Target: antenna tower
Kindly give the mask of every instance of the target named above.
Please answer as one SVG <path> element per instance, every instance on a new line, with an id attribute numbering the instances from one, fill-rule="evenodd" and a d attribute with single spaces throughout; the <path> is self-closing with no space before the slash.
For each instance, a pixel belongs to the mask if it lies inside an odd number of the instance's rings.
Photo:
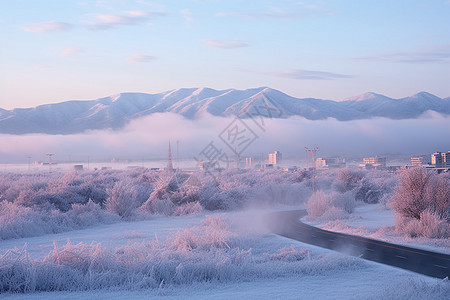
<path id="1" fill-rule="evenodd" d="M 315 176 L 316 162 L 315 158 L 316 152 L 320 150 L 319 148 L 309 149 L 305 147 L 305 151 L 307 152 L 311 152 L 312 154 L 313 167 L 312 182 L 313 193 L 315 193 Z"/>
<path id="2" fill-rule="evenodd" d="M 172 157 L 171 150 L 170 139 L 169 141 L 168 157 L 168 161 L 167 168 L 169 170 L 173 170 L 173 166 Z"/>
<path id="3" fill-rule="evenodd" d="M 53 172 L 52 171 L 52 156 L 54 156 L 54 154 L 52 153 L 47 153 L 49 154 L 45 154 L 49 157 L 49 173 Z"/>

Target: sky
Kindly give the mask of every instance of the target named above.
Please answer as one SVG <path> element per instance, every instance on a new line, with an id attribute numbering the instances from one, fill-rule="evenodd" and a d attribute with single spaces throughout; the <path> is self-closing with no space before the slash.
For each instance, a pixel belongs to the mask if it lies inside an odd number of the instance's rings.
<path id="1" fill-rule="evenodd" d="M 0 0 L 0 108 L 9 109 L 72 100 L 89 100 L 125 92 L 156 93 L 183 87 L 208 87 L 216 89 L 244 89 L 263 86 L 274 88 L 296 97 L 310 97 L 339 100 L 371 91 L 398 99 L 425 90 L 440 97 L 450 97 L 450 0 L 388 0 L 368 1 L 333 0 L 305 1 L 283 0 L 274 1 L 254 0 L 171 0 L 163 1 L 141 0 L 56 1 L 52 0 Z"/>

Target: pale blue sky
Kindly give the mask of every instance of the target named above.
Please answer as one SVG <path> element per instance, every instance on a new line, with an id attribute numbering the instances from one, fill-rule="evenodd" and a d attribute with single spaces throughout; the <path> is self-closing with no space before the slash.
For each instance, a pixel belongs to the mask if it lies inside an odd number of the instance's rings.
<path id="1" fill-rule="evenodd" d="M 208 87 L 219 89 L 268 86 L 298 97 L 313 97 L 340 100 L 372 90 L 398 99 L 424 90 L 442 97 L 450 97 L 450 0 L 403 0 L 389 1 L 339 0 L 308 1 L 194 0 L 189 1 L 115 0 L 105 1 L 0 0 L 0 107 L 7 109 L 75 99 L 93 99 L 119 93 L 132 91 L 154 93 L 182 87 Z"/>

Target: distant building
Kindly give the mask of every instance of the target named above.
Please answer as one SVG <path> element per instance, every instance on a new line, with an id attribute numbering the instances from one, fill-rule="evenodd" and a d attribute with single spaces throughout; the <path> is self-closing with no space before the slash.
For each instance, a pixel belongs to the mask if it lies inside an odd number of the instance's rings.
<path id="1" fill-rule="evenodd" d="M 292 167 L 287 167 L 283 168 L 283 171 L 287 171 L 291 172 L 296 171 L 299 169 L 295 166 L 290 166 Z"/>
<path id="2" fill-rule="evenodd" d="M 371 157 L 363 158 L 363 164 L 358 165 L 363 168 L 370 169 L 374 169 L 372 168 L 379 169 L 385 169 L 386 167 L 386 157 L 382 157 L 376 156 L 375 157 Z"/>
<path id="3" fill-rule="evenodd" d="M 274 169 L 274 164 L 268 163 L 270 164 L 264 164 L 264 169 Z"/>
<path id="4" fill-rule="evenodd" d="M 434 167 L 438 167 L 437 168 L 450 166 L 450 151 L 446 152 L 448 153 L 442 152 L 436 152 L 431 155 L 431 163 Z"/>
<path id="5" fill-rule="evenodd" d="M 199 165 L 200 169 L 204 170 L 213 169 L 216 167 L 216 162 L 214 161 L 207 161 L 205 162 L 200 162 Z"/>
<path id="6" fill-rule="evenodd" d="M 274 151 L 274 153 L 269 153 L 269 164 L 277 165 L 277 164 L 281 163 L 282 157 L 282 156 L 281 152 L 278 151 Z"/>
<path id="7" fill-rule="evenodd" d="M 73 165 L 73 169 L 76 171 L 84 170 L 83 169 L 83 165 Z"/>
<path id="8" fill-rule="evenodd" d="M 247 169 L 251 169 L 252 167 L 252 158 L 250 157 L 246 157 L 245 160 L 245 168 Z"/>
<path id="9" fill-rule="evenodd" d="M 429 156 L 425 155 L 420 155 L 422 156 L 411 157 L 410 159 L 412 167 L 413 166 L 419 166 L 429 164 L 430 162 Z"/>
<path id="10" fill-rule="evenodd" d="M 333 158 L 317 158 L 316 161 L 316 167 L 319 169 L 340 168 L 345 167 L 346 164 L 344 159 L 340 157 L 337 157 Z"/>

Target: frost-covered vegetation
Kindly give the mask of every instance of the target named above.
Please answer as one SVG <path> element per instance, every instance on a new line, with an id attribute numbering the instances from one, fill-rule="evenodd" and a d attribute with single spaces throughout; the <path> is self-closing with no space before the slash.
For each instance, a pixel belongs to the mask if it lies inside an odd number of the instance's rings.
<path id="1" fill-rule="evenodd" d="M 392 209 L 396 215 L 396 223 L 395 230 L 399 233 L 414 237 L 440 238 L 446 239 L 450 238 L 450 176 L 446 173 L 440 175 L 433 171 L 419 167 L 405 170 L 396 175 L 382 171 L 366 171 L 346 169 L 341 169 L 337 171 L 327 171 L 319 172 L 318 183 L 320 190 L 310 197 L 308 201 L 308 215 L 315 220 L 325 222 L 345 219 L 350 217 L 355 207 L 359 205 L 380 203 L 387 209 Z"/>
<path id="2" fill-rule="evenodd" d="M 304 201 L 310 196 L 310 175 L 307 171 L 289 172 L 276 171 L 261 172 L 238 170 L 225 171 L 214 178 L 206 173 L 200 172 L 193 174 L 153 171 L 144 168 L 129 170 L 105 170 L 92 172 L 40 174 L 26 174 L 0 173 L 0 239 L 5 239 L 40 235 L 78 229 L 98 224 L 116 222 L 122 220 L 128 221 L 148 218 L 155 215 L 172 216 L 195 214 L 204 210 L 233 210 L 254 205 L 258 206 L 282 204 L 297 204 Z"/>
<path id="3" fill-rule="evenodd" d="M 231 282 L 256 279 L 285 277 L 302 274 L 307 275 L 329 274 L 341 269 L 358 270 L 364 263 L 356 259 L 342 257 L 338 259 L 325 255 L 311 255 L 308 249 L 292 245 L 279 248 L 261 247 L 253 232 L 242 233 L 227 217 L 219 216 L 207 217 L 199 224 L 171 234 L 164 240 L 146 240 L 110 249 L 94 242 L 88 244 L 84 243 L 59 245 L 55 242 L 52 250 L 42 259 L 33 259 L 28 253 L 26 247 L 22 249 L 11 249 L 0 257 L 0 292 L 72 291 L 101 289 L 115 287 L 135 290 L 145 288 L 157 289 L 169 286 L 199 282 Z M 252 247 L 256 247 L 260 250 L 253 253 Z"/>
<path id="4" fill-rule="evenodd" d="M 319 172 L 316 180 L 319 191 L 310 197 L 308 201 L 308 216 L 324 220 L 336 220 L 348 217 L 354 210 L 357 205 L 381 203 L 387 204 L 388 200 L 393 192 L 398 180 L 396 175 L 387 172 L 375 170 L 365 171 L 345 168 L 336 170 L 328 170 Z"/>
<path id="5" fill-rule="evenodd" d="M 415 168 L 403 172 L 400 176 L 400 182 L 395 191 L 391 200 L 391 206 L 397 215 L 396 227 L 412 236 L 421 236 L 433 238 L 450 238 L 450 177 L 446 174 L 440 176 L 434 173 L 421 168 Z"/>
<path id="6" fill-rule="evenodd" d="M 279 170 L 269 170 L 262 172 L 247 170 L 227 170 L 213 177 L 208 173 L 198 172 L 194 174 L 152 171 L 144 168 L 129 170 L 108 170 L 45 174 L 24 174 L 0 173 L 0 239 L 16 238 L 61 232 L 100 224 L 145 219 L 156 215 L 167 216 L 176 216 L 196 214 L 202 211 L 234 210 L 250 207 L 307 204 L 309 216 L 318 220 L 331 221 L 348 218 L 357 206 L 380 203 L 387 209 L 393 209 L 397 215 L 397 231 L 413 236 L 440 238 L 449 237 L 449 175 L 438 175 L 420 168 L 408 170 L 400 175 L 376 170 L 367 171 L 352 169 L 320 170 L 315 178 L 318 192 L 312 195 L 311 173 L 307 171 L 286 172 Z"/>

